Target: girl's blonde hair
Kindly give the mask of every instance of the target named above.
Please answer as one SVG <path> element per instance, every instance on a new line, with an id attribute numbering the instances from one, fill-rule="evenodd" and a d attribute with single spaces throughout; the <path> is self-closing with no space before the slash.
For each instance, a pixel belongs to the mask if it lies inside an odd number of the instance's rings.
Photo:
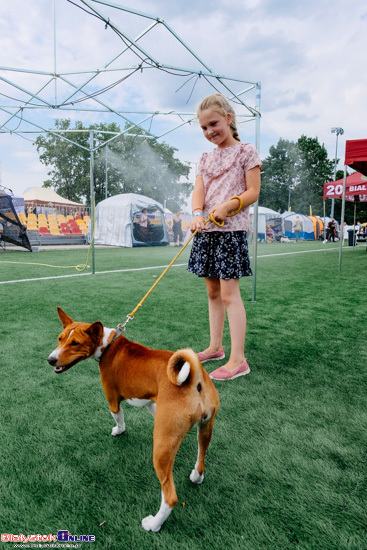
<path id="1" fill-rule="evenodd" d="M 232 132 L 233 137 L 238 141 L 240 141 L 236 124 L 236 116 L 234 110 L 225 96 L 219 93 L 217 94 L 213 94 L 207 97 L 201 102 L 197 108 L 197 116 L 199 117 L 204 110 L 211 109 L 217 112 L 225 118 L 227 114 L 231 114 L 232 120 L 230 127 Z"/>

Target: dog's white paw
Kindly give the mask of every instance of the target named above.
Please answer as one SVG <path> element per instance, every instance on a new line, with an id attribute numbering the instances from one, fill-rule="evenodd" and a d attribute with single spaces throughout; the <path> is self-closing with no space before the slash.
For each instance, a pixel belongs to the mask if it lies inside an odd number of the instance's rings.
<path id="1" fill-rule="evenodd" d="M 190 475 L 190 479 L 193 483 L 197 484 L 201 484 L 203 482 L 204 478 L 204 473 L 200 475 L 199 474 L 196 469 L 193 469 Z"/>
<path id="2" fill-rule="evenodd" d="M 120 435 L 125 432 L 125 425 L 122 427 L 116 426 L 112 428 L 111 434 L 112 436 L 116 436 Z"/>
<path id="3" fill-rule="evenodd" d="M 157 522 L 155 517 L 151 515 L 142 519 L 142 526 L 146 531 L 150 531 L 157 532 L 160 530 L 161 526 L 162 525 L 158 522 Z"/>

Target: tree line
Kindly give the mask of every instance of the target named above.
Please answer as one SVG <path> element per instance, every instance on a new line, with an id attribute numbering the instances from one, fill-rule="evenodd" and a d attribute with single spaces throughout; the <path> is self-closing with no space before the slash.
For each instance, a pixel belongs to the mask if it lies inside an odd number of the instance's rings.
<path id="1" fill-rule="evenodd" d="M 323 201 L 323 184 L 334 180 L 334 173 L 335 159 L 330 160 L 324 145 L 319 143 L 318 138 L 311 138 L 303 135 L 295 142 L 280 138 L 276 146 L 270 147 L 269 154 L 263 162 L 261 182 L 261 189 L 259 203 L 281 213 L 291 208 L 292 211 L 309 215 L 310 213 L 322 217 L 324 208 Z M 345 219 L 349 225 L 353 223 L 355 203 L 346 202 L 345 209 Z M 356 203 L 356 217 L 362 220 L 367 220 L 367 203 Z M 341 212 L 342 200 L 336 199 L 334 203 L 334 216 L 337 220 L 341 220 Z M 331 200 L 327 199 L 325 205 L 326 216 L 330 216 L 331 206 Z M 344 170 L 337 170 L 335 180 L 343 178 Z"/>
<path id="2" fill-rule="evenodd" d="M 116 124 L 96 124 L 85 127 L 78 120 L 72 129 L 70 119 L 57 119 L 54 127 L 58 132 L 39 136 L 35 142 L 41 163 L 50 168 L 48 173 L 49 179 L 43 182 L 43 187 L 51 187 L 62 196 L 73 201 L 90 203 L 90 130 L 93 130 L 94 164 L 93 175 L 96 204 L 107 197 L 123 193 L 133 193 L 145 195 L 163 204 L 166 202 L 167 208 L 174 210 L 185 203 L 193 188 L 188 178 L 190 170 L 188 163 L 183 163 L 174 156 L 176 149 L 151 137 L 141 129 L 127 124 L 124 129 L 124 133 L 112 140 L 113 134 L 120 134 L 122 129 Z"/>
<path id="3" fill-rule="evenodd" d="M 122 129 L 116 124 L 96 124 L 85 127 L 78 120 L 72 129 L 70 119 L 56 119 L 54 128 L 59 132 L 39 136 L 35 142 L 42 163 L 49 167 L 49 179 L 43 183 L 44 187 L 52 187 L 64 197 L 77 202 L 84 201 L 90 205 L 90 174 L 89 131 L 93 130 L 96 152 L 94 156 L 94 183 L 96 204 L 102 200 L 107 196 L 123 193 L 135 193 L 147 196 L 167 206 L 171 210 L 184 207 L 193 188 L 193 182 L 189 181 L 190 165 L 175 158 L 176 149 L 151 137 L 140 128 L 126 124 L 123 134 L 112 140 L 112 133 L 120 134 Z M 270 147 L 268 156 L 264 159 L 261 174 L 261 190 L 259 204 L 282 213 L 290 209 L 305 214 L 323 215 L 323 184 L 334 180 L 334 159 L 330 160 L 324 145 L 319 143 L 318 138 L 311 138 L 303 135 L 295 142 L 280 138 L 277 145 Z M 346 203 L 346 223 L 353 223 L 354 203 Z M 367 216 L 366 206 L 362 203 L 357 206 L 357 217 L 363 218 Z M 335 217 L 340 220 L 341 200 L 335 200 Z M 326 200 L 326 215 L 330 214 L 331 200 Z M 337 171 L 336 179 L 343 177 L 343 171 Z"/>

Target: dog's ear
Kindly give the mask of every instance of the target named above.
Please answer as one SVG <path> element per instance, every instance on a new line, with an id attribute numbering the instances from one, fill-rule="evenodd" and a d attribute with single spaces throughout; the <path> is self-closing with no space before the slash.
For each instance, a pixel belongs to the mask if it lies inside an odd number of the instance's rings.
<path id="1" fill-rule="evenodd" d="M 74 322 L 60 307 L 57 307 L 58 314 L 63 326 L 63 328 L 67 328 L 66 327 Z"/>
<path id="2" fill-rule="evenodd" d="M 104 332 L 104 330 L 103 326 L 101 322 L 97 321 L 89 326 L 85 331 L 90 337 L 94 342 L 98 344 L 102 340 Z"/>

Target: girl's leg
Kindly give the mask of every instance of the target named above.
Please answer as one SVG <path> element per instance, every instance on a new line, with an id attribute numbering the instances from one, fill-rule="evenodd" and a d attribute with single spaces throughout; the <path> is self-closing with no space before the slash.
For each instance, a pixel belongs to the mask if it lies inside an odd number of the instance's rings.
<path id="1" fill-rule="evenodd" d="M 230 372 L 240 366 L 245 360 L 244 350 L 245 346 L 246 322 L 246 314 L 240 291 L 239 279 L 232 279 L 228 280 L 220 279 L 221 296 L 221 300 L 227 311 L 231 338 L 231 352 L 230 357 L 226 365 L 224 365 Z"/>
<path id="2" fill-rule="evenodd" d="M 205 278 L 207 288 L 209 312 L 210 336 L 210 342 L 209 347 L 202 352 L 207 355 L 214 353 L 221 350 L 223 346 L 222 345 L 223 330 L 225 317 L 225 307 L 222 301 L 220 280 L 216 278 Z"/>

